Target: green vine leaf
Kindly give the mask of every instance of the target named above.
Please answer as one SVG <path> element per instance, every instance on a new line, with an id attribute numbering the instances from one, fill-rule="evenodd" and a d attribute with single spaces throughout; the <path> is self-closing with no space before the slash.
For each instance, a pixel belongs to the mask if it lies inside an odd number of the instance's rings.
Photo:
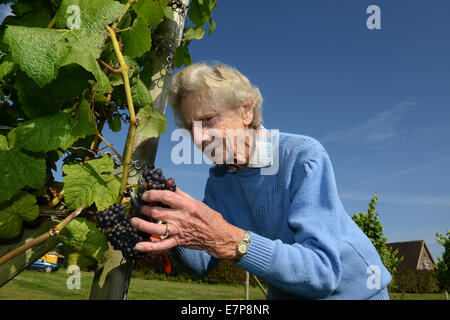
<path id="1" fill-rule="evenodd" d="M 197 26 L 201 26 L 207 22 L 210 18 L 213 11 L 216 5 L 216 0 L 192 0 L 188 12 L 188 16 L 191 21 Z"/>
<path id="2" fill-rule="evenodd" d="M 144 1 L 138 1 L 133 4 L 133 8 L 136 13 L 138 17 L 142 18 L 146 23 L 146 24 L 152 28 L 156 28 L 159 24 L 164 18 L 166 14 L 165 11 L 165 7 L 169 1 L 165 0 L 161 1 L 159 0 L 148 0 Z"/>
<path id="3" fill-rule="evenodd" d="M 165 115 L 160 112 L 157 109 L 152 112 L 152 107 L 145 107 L 140 110 L 137 115 L 137 118 L 139 122 L 137 129 L 143 136 L 148 137 L 157 137 L 161 134 L 165 132 L 166 128 L 166 119 Z"/>
<path id="4" fill-rule="evenodd" d="M 187 28 L 184 32 L 184 37 L 185 41 L 189 41 L 190 40 L 195 39 L 199 40 L 203 38 L 206 32 L 204 27 L 200 26 L 196 27 L 191 27 Z"/>
<path id="5" fill-rule="evenodd" d="M 138 78 L 136 77 L 132 79 L 132 85 L 131 89 L 132 93 L 132 97 L 134 105 L 137 109 L 143 108 L 143 107 L 152 105 L 153 101 L 148 89 L 143 82 Z"/>
<path id="6" fill-rule="evenodd" d="M 89 85 L 89 81 L 92 77 L 91 74 L 78 65 L 73 64 L 60 68 L 57 79 L 41 88 L 30 78 L 22 71 L 17 72 L 14 86 L 17 91 L 19 101 L 22 109 L 27 117 L 31 119 L 50 114 L 60 110 L 61 108 L 72 106 L 74 101 Z"/>
<path id="7" fill-rule="evenodd" d="M 90 206 L 95 202 L 98 210 L 102 210 L 106 209 L 116 201 L 120 186 L 120 180 L 112 175 L 107 173 L 114 169 L 114 163 L 113 158 L 107 154 L 102 158 L 89 161 L 85 164 L 81 163 L 63 165 L 63 171 L 66 175 L 64 179 L 64 193 L 65 201 L 69 208 L 73 209 L 77 208 L 83 204 Z"/>
<path id="8" fill-rule="evenodd" d="M 10 60 L 10 58 L 4 58 L 0 65 L 0 80 L 4 80 L 2 79 L 17 68 L 16 67 L 15 63 Z"/>
<path id="9" fill-rule="evenodd" d="M 108 125 L 110 129 L 114 132 L 120 132 L 121 128 L 121 118 L 119 114 L 113 114 L 112 116 L 108 118 Z"/>
<path id="10" fill-rule="evenodd" d="M 174 16 L 173 9 L 170 7 L 165 7 L 164 9 L 164 13 L 167 18 L 171 20 L 174 20 Z"/>
<path id="11" fill-rule="evenodd" d="M 192 64 L 192 59 L 188 48 L 190 41 L 184 41 L 175 51 L 175 53 L 174 64 L 176 68 L 179 68 L 184 65 L 188 66 L 188 65 Z"/>
<path id="12" fill-rule="evenodd" d="M 214 34 L 215 28 L 216 30 L 216 25 L 215 21 L 211 18 L 210 20 L 209 18 L 209 30 L 208 34 L 211 35 L 213 32 Z"/>
<path id="13" fill-rule="evenodd" d="M 13 196 L 10 201 L 0 204 L 0 239 L 7 239 L 14 238 L 21 233 L 23 221 L 34 221 L 39 215 L 39 208 L 36 204 L 36 198 L 29 193 L 21 191 Z"/>
<path id="14" fill-rule="evenodd" d="M 56 78 L 60 67 L 74 63 L 78 64 L 93 74 L 97 82 L 97 91 L 102 92 L 109 92 L 111 88 L 108 78 L 103 72 L 96 60 L 100 55 L 100 49 L 104 42 L 104 34 L 83 30 L 63 30 L 53 29 L 31 28 L 19 26 L 8 26 L 5 32 L 4 40 L 9 46 L 13 61 L 18 64 L 23 71 L 38 84 L 41 88 Z"/>
<path id="15" fill-rule="evenodd" d="M 7 149 L 8 151 L 8 142 L 6 137 L 2 135 L 0 135 L 0 150 L 6 151 Z"/>
<path id="16" fill-rule="evenodd" d="M 16 193 L 26 186 L 37 189 L 39 189 L 44 185 L 46 176 L 46 166 L 45 159 L 23 152 L 16 143 L 16 139 L 14 131 L 13 131 L 8 134 L 8 139 L 1 135 L 0 142 L 0 184 L 3 188 L 0 188 L 0 203 L 9 200 Z"/>
<path id="17" fill-rule="evenodd" d="M 61 237 L 63 242 L 77 251 L 80 255 L 100 261 L 104 254 L 108 248 L 108 242 L 106 236 L 98 230 L 95 224 L 89 221 L 85 218 L 76 218 L 69 223 L 65 228 L 67 236 Z"/>
<path id="18" fill-rule="evenodd" d="M 18 25 L 30 27 L 40 27 L 45 28 L 48 24 L 52 18 L 53 14 L 53 10 L 52 6 L 49 1 L 43 0 L 25 0 L 20 1 L 15 1 L 15 3 L 11 5 L 11 9 L 12 15 L 5 17 L 4 24 L 11 25 Z"/>
<path id="19" fill-rule="evenodd" d="M 80 254 L 80 253 L 68 246 L 65 246 L 64 251 L 64 264 L 68 266 L 73 265 L 77 265 L 80 269 L 82 271 L 90 271 L 88 267 L 94 266 L 97 262 L 97 261 L 89 257 Z"/>
<path id="20" fill-rule="evenodd" d="M 152 44 L 151 34 L 147 24 L 143 19 L 138 17 L 134 20 L 133 25 L 129 31 L 123 32 L 122 37 L 122 41 L 123 45 L 122 52 L 125 56 L 129 56 L 131 58 L 141 57 L 144 54 L 151 49 L 151 42 Z"/>
<path id="21" fill-rule="evenodd" d="M 83 99 L 80 104 L 77 110 L 72 115 L 72 109 L 66 109 L 62 112 L 41 117 L 28 121 L 24 123 L 14 130 L 17 138 L 17 143 L 24 149 L 35 152 L 47 152 L 52 150 L 61 149 L 65 150 L 77 140 L 97 133 L 97 126 L 95 118 L 90 109 L 90 103 Z"/>

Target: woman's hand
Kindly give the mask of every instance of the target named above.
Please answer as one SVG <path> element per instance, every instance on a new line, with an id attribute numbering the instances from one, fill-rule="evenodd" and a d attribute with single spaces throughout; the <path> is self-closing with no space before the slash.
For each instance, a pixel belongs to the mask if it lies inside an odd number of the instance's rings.
<path id="1" fill-rule="evenodd" d="M 152 235 L 157 235 L 162 237 L 161 241 L 155 242 L 139 242 L 134 249 L 144 252 L 155 253 L 167 250 L 176 246 L 181 246 L 194 249 L 204 250 L 216 258 L 225 259 L 233 259 L 236 255 L 236 248 L 238 244 L 242 239 L 244 234 L 244 230 L 234 226 L 225 221 L 220 213 L 210 208 L 202 202 L 196 200 L 181 190 L 177 186 L 176 191 L 156 190 L 151 190 L 146 192 L 142 195 L 142 199 L 148 203 L 159 202 L 164 203 L 172 208 L 165 208 L 157 206 L 143 206 L 141 210 L 143 214 L 157 220 L 170 224 L 170 234 L 164 238 L 166 231 L 166 224 L 159 224 L 146 221 L 138 218 L 134 218 L 130 221 L 134 227 L 142 231 Z"/>

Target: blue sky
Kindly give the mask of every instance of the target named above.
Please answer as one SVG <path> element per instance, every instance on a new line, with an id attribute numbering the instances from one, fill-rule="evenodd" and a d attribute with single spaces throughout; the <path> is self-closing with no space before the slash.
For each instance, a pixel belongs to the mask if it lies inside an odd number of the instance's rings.
<path id="1" fill-rule="evenodd" d="M 339 194 L 349 215 L 367 210 L 368 203 L 377 191 L 379 198 L 377 209 L 384 227 L 384 232 L 389 241 L 425 240 L 435 258 L 443 252 L 435 240 L 435 232 L 444 233 L 450 228 L 450 43 L 450 2 L 446 0 L 421 1 L 415 0 L 380 1 L 347 0 L 337 1 L 327 0 L 278 2 L 225 0 L 219 1 L 213 16 L 218 26 L 214 34 L 189 45 L 193 61 L 217 61 L 234 66 L 260 88 L 263 96 L 263 119 L 266 128 L 312 136 L 322 142 L 329 154 L 334 168 Z M 170 158 L 171 149 L 178 143 L 170 141 L 170 134 L 175 128 L 172 111 L 169 106 L 166 113 L 168 120 L 167 132 L 161 136 L 155 164 L 162 168 L 167 176 L 174 176 L 179 187 L 201 201 L 210 165 L 174 165 Z M 378 5 L 381 10 L 381 30 L 369 30 L 366 26 L 368 5 Z M 122 151 L 125 135 L 108 132 L 104 136 Z"/>

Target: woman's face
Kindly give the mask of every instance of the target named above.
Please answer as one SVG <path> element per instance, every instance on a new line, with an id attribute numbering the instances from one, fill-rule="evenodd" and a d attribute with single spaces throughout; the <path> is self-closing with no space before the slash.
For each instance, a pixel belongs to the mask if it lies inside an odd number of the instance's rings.
<path id="1" fill-rule="evenodd" d="M 190 93 L 182 100 L 181 107 L 181 114 L 186 127 L 190 132 L 193 138 L 195 145 L 212 160 L 216 163 L 233 163 L 237 164 L 248 163 L 248 146 L 252 144 L 251 131 L 247 129 L 253 118 L 253 106 L 250 102 L 232 110 L 224 108 L 219 114 L 212 106 L 212 101 L 209 97 L 201 95 L 197 93 Z M 226 143 L 234 140 L 234 148 L 231 143 Z"/>

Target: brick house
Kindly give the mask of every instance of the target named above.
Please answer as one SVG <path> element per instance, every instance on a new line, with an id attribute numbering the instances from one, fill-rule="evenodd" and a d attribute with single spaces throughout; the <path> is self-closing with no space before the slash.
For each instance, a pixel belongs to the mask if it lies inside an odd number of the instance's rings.
<path id="1" fill-rule="evenodd" d="M 398 269 L 428 270 L 434 270 L 433 266 L 432 266 L 435 262 L 424 240 L 415 240 L 413 241 L 397 242 L 385 243 L 389 247 L 398 250 L 398 255 L 399 257 L 403 256 L 404 258 L 398 267 Z"/>

